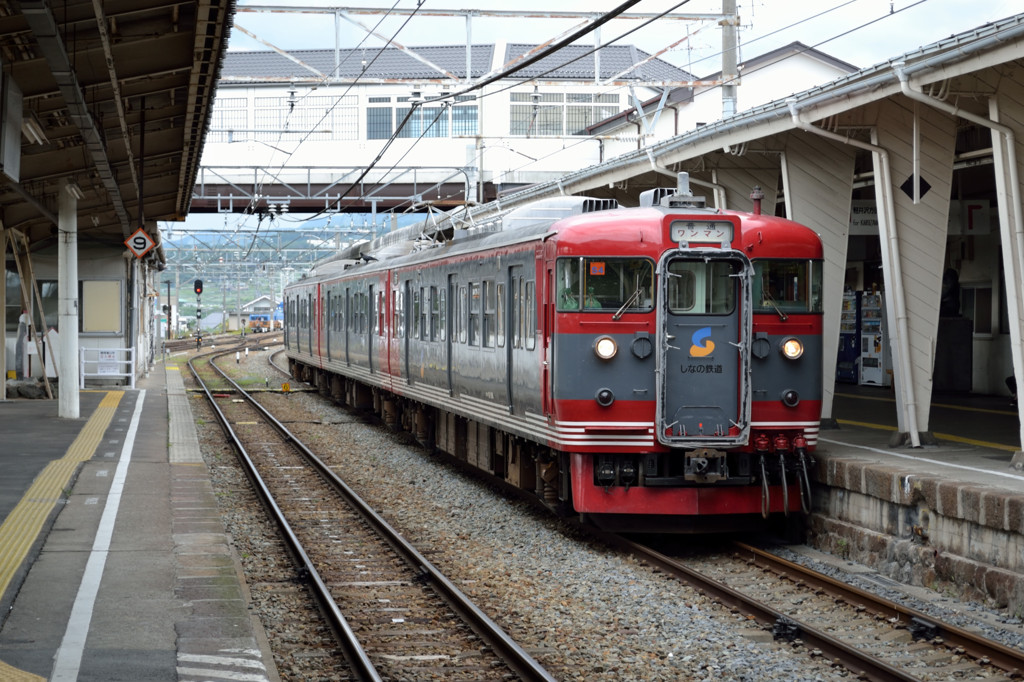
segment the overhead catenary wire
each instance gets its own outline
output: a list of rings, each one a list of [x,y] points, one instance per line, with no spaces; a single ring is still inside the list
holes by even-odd
[[[788,26],[750,41],[747,45],[752,44],[764,38],[766,38],[777,33],[791,28],[804,22],[812,20],[837,9],[844,6],[851,4],[854,0],[850,0],[849,2],[845,2],[838,5],[834,7],[817,13],[811,16],[801,20],[788,25]],[[893,13],[890,13],[873,19],[858,26],[851,28],[840,33],[825,39],[817,43],[812,47],[817,47],[830,41],[853,32],[877,22],[889,16]],[[530,64],[535,62],[544,56],[550,55],[551,51],[549,50],[544,54],[540,54],[536,55],[532,58],[529,63],[523,63],[515,65],[516,68],[507,70],[512,73],[517,72]],[[491,94],[497,94],[497,93],[522,84],[524,82],[529,82],[529,80],[524,81],[518,81],[514,84],[501,89],[496,91],[492,93],[488,93],[481,96],[488,96]],[[379,159],[388,146],[390,146],[395,140],[394,136],[386,142],[385,148],[375,161],[374,164],[379,163]],[[575,58],[565,63],[566,64],[571,63],[590,54],[593,54],[593,52],[600,48],[598,47],[591,50],[585,54]],[[925,1],[926,0],[920,0],[920,1],[909,6],[895,11],[894,13],[898,13],[915,6]],[[574,142],[573,145],[580,144],[592,139],[596,136],[587,136],[589,137],[581,138],[578,142]],[[620,37],[608,42],[603,44],[601,47],[606,46],[611,44],[617,40],[621,39],[624,36],[620,36]],[[539,78],[551,72],[551,69],[537,76],[534,76],[534,79]],[[351,192],[353,187],[358,186],[355,182],[346,192],[346,195]],[[625,5],[620,5],[620,8],[631,6],[636,3],[625,3]],[[520,168],[524,168],[529,166],[532,162],[523,164]],[[495,75],[494,80],[501,77],[504,77],[505,72],[501,75]],[[321,215],[327,211],[322,210],[313,216]],[[449,97],[455,97],[460,93],[454,93],[449,95]],[[476,84],[473,88],[479,87],[483,87],[483,84]],[[349,85],[349,89],[354,86],[357,82],[353,82],[353,83]],[[377,55],[375,55],[374,59],[381,54],[381,51],[378,51]],[[681,6],[686,3],[680,3],[673,8]],[[428,101],[432,102],[437,101],[439,98],[430,100]],[[306,137],[302,139],[304,141],[308,138],[309,134],[307,133]],[[414,146],[420,140],[417,140],[413,142]],[[560,68],[565,65],[562,64],[557,67],[554,68]],[[401,207],[404,203],[410,203],[408,202],[404,202],[401,204],[397,208]],[[402,126],[399,126],[397,130],[401,130]],[[623,35],[627,35],[633,31],[631,31]],[[464,90],[461,92],[467,92],[470,90]],[[590,27],[590,30],[593,30],[592,26]],[[407,150],[406,154],[410,153]],[[505,171],[508,172],[515,172],[513,171]],[[414,106],[411,111],[415,109]],[[812,48],[805,48],[808,49],[814,49]],[[751,73],[748,70],[747,73]],[[324,119],[322,117],[321,121]],[[795,54],[792,56],[796,56]]]

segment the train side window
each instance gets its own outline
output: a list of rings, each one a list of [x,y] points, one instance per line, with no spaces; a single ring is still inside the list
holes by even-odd
[[[430,318],[429,327],[429,333],[428,337],[430,341],[436,341],[438,336],[439,312],[438,291],[436,286],[432,286],[428,288],[429,304],[429,314]]]
[[[384,291],[379,291],[378,294],[377,321],[377,328],[378,336],[384,336],[386,333],[386,295]]]
[[[396,319],[396,335],[400,338],[404,338],[406,333],[405,314],[405,303],[404,289],[400,287],[397,294]]]
[[[445,341],[447,337],[447,331],[446,327],[447,321],[446,291],[445,287],[438,288],[438,299],[439,321],[438,325],[439,333],[439,340]]]
[[[483,311],[482,334],[482,346],[492,348],[495,346],[495,339],[496,297],[494,282],[490,280],[484,280],[482,284],[483,290]]]
[[[377,335],[379,330],[379,326],[377,322],[377,310],[376,306],[377,300],[377,292],[375,291],[375,287],[371,286],[367,298],[368,317],[367,322],[367,331]]]
[[[505,292],[505,288],[504,283],[497,283],[496,288],[496,325],[497,347],[505,347],[506,324],[505,317],[505,302],[504,298]]]
[[[371,331],[371,324],[373,312],[372,308],[374,296],[373,298],[372,288],[370,292],[364,292],[362,298],[362,310],[361,333],[365,335]]]
[[[372,324],[372,318],[374,314],[373,307],[374,297],[372,289],[368,292],[364,292],[363,296],[362,317],[362,322],[361,331],[364,335],[370,333]]]
[[[535,349],[536,329],[536,308],[535,285],[535,281],[527,281],[525,285],[524,304],[525,302],[525,327],[524,332],[526,349],[531,350]]]
[[[359,304],[359,293],[352,293],[350,296],[350,305],[349,328],[350,333],[354,334],[358,334],[358,326],[359,312],[358,308]]]
[[[360,330],[359,328],[360,322],[360,315],[361,295],[359,292],[352,294],[352,301],[350,327],[350,331],[354,334],[358,334]]]
[[[392,320],[391,329],[393,338],[398,338],[398,321],[399,317],[398,308],[398,288],[393,288],[391,292],[391,302]]]
[[[468,327],[469,345],[474,346],[480,346],[480,340],[481,286],[479,282],[471,282],[469,285],[469,304]]]
[[[513,287],[513,300],[512,307],[515,317],[513,324],[513,348],[522,348],[522,343],[523,321],[524,320],[522,298],[523,278],[514,276],[512,285]]]
[[[429,288],[420,287],[420,333],[418,337],[423,340],[430,340],[430,313]]]
[[[412,328],[410,338],[417,339],[421,338],[420,331],[421,331],[420,316],[422,289],[413,287],[412,290]]]
[[[457,325],[458,343],[467,343],[468,311],[468,298],[467,286],[459,286],[459,297],[457,302],[458,308],[456,323]]]

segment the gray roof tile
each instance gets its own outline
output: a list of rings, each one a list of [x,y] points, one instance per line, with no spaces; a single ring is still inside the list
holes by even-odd
[[[360,76],[371,79],[429,79],[444,78],[442,74],[397,48],[348,48],[339,51],[337,68],[334,49],[296,50],[289,52],[291,56],[321,73],[338,76],[343,80],[352,80]],[[228,51],[221,72],[221,83],[294,80],[317,80],[316,73],[274,51]],[[593,55],[584,56],[591,47],[574,45],[565,47],[515,74],[515,78],[543,78],[555,80],[594,80],[595,61]],[[410,48],[423,57],[461,79],[465,77],[466,46],[430,46]],[[609,78],[650,55],[632,46],[608,46],[600,50],[601,78]],[[624,79],[680,81],[693,79],[690,74],[660,59],[655,59],[623,76]],[[489,72],[495,45],[475,45],[472,49],[472,77],[477,78]],[[535,46],[525,44],[508,44],[505,61],[523,54]]]

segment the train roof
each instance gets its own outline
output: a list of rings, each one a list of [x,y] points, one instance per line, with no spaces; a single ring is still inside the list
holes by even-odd
[[[316,264],[303,281],[335,277],[350,269],[366,272],[485,249],[512,245],[555,233],[571,253],[574,245],[592,248],[601,242],[610,250],[617,244],[642,242],[661,243],[664,216],[668,213],[699,214],[711,216],[743,216],[740,236],[771,233],[772,239],[743,239],[750,257],[783,257],[788,252],[806,254],[816,246],[820,250],[820,241],[813,231],[785,218],[706,208],[703,198],[691,195],[685,176],[676,187],[650,190],[641,194],[639,207],[621,208],[615,200],[583,196],[564,196],[545,199],[502,213],[486,223],[458,226],[458,214],[447,214],[440,219],[433,218],[389,233],[371,241],[357,243]]]

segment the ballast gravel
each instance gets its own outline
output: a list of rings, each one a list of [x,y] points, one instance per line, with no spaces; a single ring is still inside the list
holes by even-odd
[[[634,560],[577,536],[522,500],[509,499],[397,434],[391,433],[309,393],[293,393],[287,396],[268,395],[265,404],[276,414],[285,414],[287,402],[295,420],[287,426],[407,538],[558,679],[587,682],[622,680],[828,680],[849,678],[846,672],[787,644],[774,642],[768,632],[700,594]]]
[[[591,542],[525,502],[507,497],[412,442],[308,392],[265,395],[263,402],[364,498],[559,680],[586,682],[621,680],[737,680],[746,681],[854,679],[854,675],[798,647],[774,641],[768,631],[685,586],[620,553]],[[282,593],[253,604],[265,622],[272,648],[301,649],[303,633],[324,635],[296,612],[289,617]],[[233,509],[225,515],[226,524],[242,553],[257,553],[270,527],[256,515]],[[283,379],[266,367],[266,352],[249,354],[240,368],[258,383],[279,386]],[[316,660],[304,660],[298,673],[281,669],[282,679],[315,679]],[[235,489],[244,480],[218,466],[214,481]],[[248,573],[259,568],[258,556],[243,560],[250,582],[268,580]],[[701,542],[681,535],[679,544]],[[283,570],[279,558],[271,567]]]

